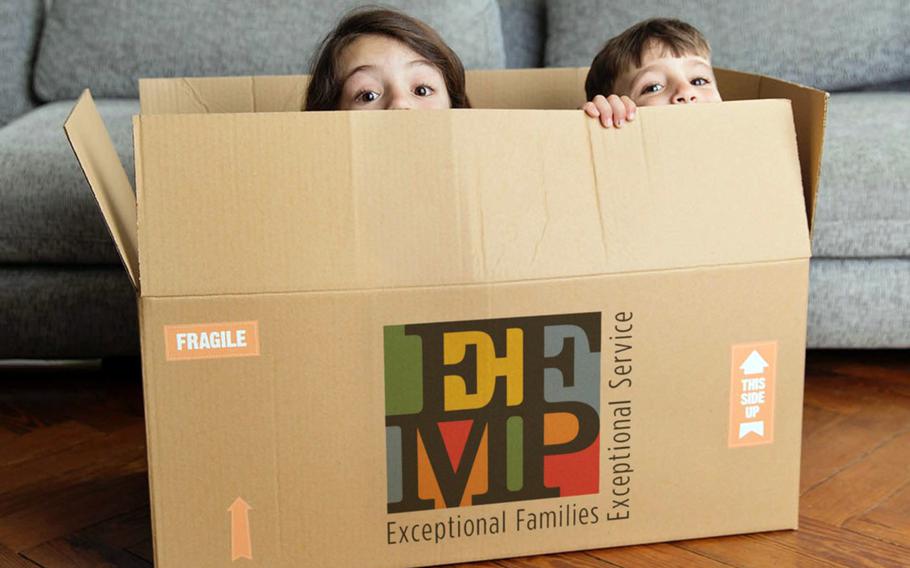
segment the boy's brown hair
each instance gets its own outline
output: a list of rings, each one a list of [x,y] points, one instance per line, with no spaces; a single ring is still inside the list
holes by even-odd
[[[355,9],[347,14],[323,40],[313,64],[305,104],[305,110],[337,110],[343,85],[337,66],[340,53],[358,38],[365,35],[382,35],[396,40],[407,46],[439,69],[445,82],[452,108],[471,108],[466,92],[464,67],[457,55],[431,27],[420,20],[399,12],[387,9]]]
[[[592,100],[597,94],[606,95],[613,93],[614,84],[619,75],[631,67],[639,67],[645,50],[653,43],[672,53],[675,58],[687,55],[697,55],[710,59],[711,52],[709,44],[701,32],[691,25],[677,19],[653,18],[636,24],[609,40],[593,60],[585,82],[587,100]]]

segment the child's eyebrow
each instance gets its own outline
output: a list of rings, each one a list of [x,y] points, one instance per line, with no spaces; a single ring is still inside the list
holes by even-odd
[[[434,69],[437,67],[425,59],[416,59],[408,63],[408,66],[425,66]]]
[[[347,82],[351,77],[357,73],[364,71],[370,71],[376,68],[376,65],[370,64],[365,64],[357,67],[352,70],[345,76],[341,82],[343,84]],[[410,67],[417,66],[425,66],[433,69],[437,68],[426,59],[416,59],[406,64]]]
[[[689,61],[689,67],[702,67],[706,69],[712,69],[710,64],[700,59],[694,59]]]
[[[350,71],[342,80],[342,84],[348,81],[351,77],[357,73],[364,71],[368,71],[374,69],[376,66],[367,64],[368,65],[361,65]]]

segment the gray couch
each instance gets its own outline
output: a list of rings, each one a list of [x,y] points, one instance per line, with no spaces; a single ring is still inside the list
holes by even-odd
[[[355,3],[324,0],[253,2],[161,0],[65,0],[46,7],[44,0],[5,0],[0,6],[0,358],[48,358],[128,355],[138,353],[135,297],[90,192],[60,128],[81,88],[91,87],[128,171],[132,171],[131,115],[137,112],[136,77],[161,76],[301,73],[316,43],[344,7]],[[849,1],[756,3],[744,0],[498,0],[439,1],[425,0],[386,0],[386,4],[407,9],[435,26],[462,56],[468,67],[586,66],[603,41],[639,19],[657,14],[681,17],[700,27],[712,43],[717,65],[773,75],[832,91],[814,236],[809,313],[809,345],[813,347],[910,347],[910,1],[880,0],[872,5]]]

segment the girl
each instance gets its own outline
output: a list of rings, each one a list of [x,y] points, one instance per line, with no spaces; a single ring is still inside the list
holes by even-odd
[[[316,59],[306,97],[305,110],[369,110],[471,108],[465,90],[465,73],[460,59],[432,28],[415,18],[388,9],[372,9],[350,12],[323,41]]]

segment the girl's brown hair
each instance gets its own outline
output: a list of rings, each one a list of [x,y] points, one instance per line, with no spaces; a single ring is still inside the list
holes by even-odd
[[[322,42],[313,66],[305,103],[305,110],[337,110],[343,85],[337,66],[340,53],[355,40],[363,35],[382,35],[401,42],[439,69],[445,82],[452,108],[471,108],[465,89],[465,74],[463,65],[455,53],[431,27],[417,19],[396,11],[385,9],[358,9],[348,13]]]
[[[685,55],[696,55],[710,59],[711,50],[707,41],[698,29],[691,25],[676,19],[653,18],[634,25],[619,35],[609,40],[592,62],[585,84],[587,100],[592,100],[598,93],[605,96],[613,93],[614,84],[618,76],[631,67],[639,67],[645,50],[655,43],[663,49],[672,53],[674,57],[681,57]]]

